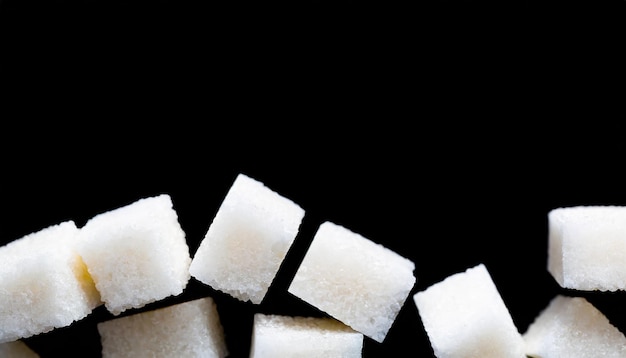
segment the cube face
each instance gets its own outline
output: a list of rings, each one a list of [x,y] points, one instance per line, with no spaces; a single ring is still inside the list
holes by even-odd
[[[0,343],[0,357],[7,358],[39,358],[39,355],[29,347],[22,341],[11,341],[13,342]]]
[[[364,237],[345,228],[330,222],[324,222],[318,229],[309,248],[288,289],[290,293],[296,296],[378,342],[382,342],[413,287],[416,281],[413,273],[414,263],[392,251]]]
[[[603,357],[608,358],[620,358],[626,356],[626,337],[615,327],[609,321],[604,315],[585,299],[581,297],[569,297],[558,294],[550,303],[547,308],[542,311],[524,334],[524,338],[526,345],[526,354],[532,357],[566,357],[589,358]]]
[[[141,307],[148,303],[182,293],[190,277],[188,269],[191,260],[184,232],[181,228],[169,195],[161,195],[154,197],[141,199],[128,205],[95,216],[86,223],[80,232],[81,243],[79,251],[108,310],[116,315],[127,309]]]
[[[253,332],[250,357],[255,358],[287,357],[292,358],[320,357],[339,358],[358,358],[362,357],[363,335],[340,322],[331,318],[303,317],[293,317],[277,315],[266,315],[258,313],[254,315]]]
[[[79,230],[72,221],[67,221],[25,236],[0,248],[0,323],[0,343],[28,337],[50,331],[55,328],[64,327],[87,316],[93,309],[101,304],[99,295],[82,261],[76,251]]]
[[[521,358],[525,357],[523,340],[485,266],[481,264],[463,272],[452,275],[420,292],[416,293],[413,297],[421,318],[422,322],[430,340],[434,353],[438,358],[467,357],[516,357]]]
[[[150,311],[135,314],[99,323],[97,327],[101,338],[103,358],[138,357],[188,357],[221,358],[226,356],[228,352],[225,341],[223,329],[216,306],[212,298],[206,297]]]
[[[210,286],[243,301],[250,301],[256,304],[261,303],[295,238],[304,215],[304,210],[290,200],[281,196],[261,183],[244,175],[240,174],[235,180],[220,207],[197,251],[190,266],[190,272],[193,277]]]
[[[562,287],[581,290],[592,290],[613,291],[626,289],[626,207],[608,206],[579,206],[551,210],[548,215],[549,223],[549,245],[548,270]]]

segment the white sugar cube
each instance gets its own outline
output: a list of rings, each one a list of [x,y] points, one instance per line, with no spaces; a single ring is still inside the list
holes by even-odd
[[[626,207],[610,206],[576,206],[550,210],[548,215],[549,233],[548,270],[562,287],[580,290],[598,290],[605,291],[626,290]]]
[[[626,337],[597,309],[583,297],[569,297],[558,294],[550,303],[537,317],[523,336],[526,343],[526,354],[532,357],[542,358],[546,357],[607,358],[626,358]]]
[[[190,277],[188,269],[191,260],[184,232],[181,227],[169,195],[163,194],[158,196],[141,199],[128,205],[97,215],[90,219],[81,230],[79,252],[85,262],[106,307],[110,312],[117,315],[129,308],[139,308],[149,303],[174,295],[182,293]]]
[[[5,358],[39,358],[39,355],[29,347],[23,342],[18,340],[19,341],[15,341],[4,343],[0,343],[0,357]]]
[[[190,273],[194,278],[242,301],[249,301],[258,304],[262,302],[289,249],[297,234],[305,211],[292,201],[280,195],[260,182],[239,173],[224,199],[197,251],[190,266]]]
[[[250,358],[273,358],[277,357],[294,358],[322,357],[327,358],[358,358],[362,357],[363,335],[335,319],[323,317],[294,317],[278,315],[267,315],[258,313],[254,315],[253,330]]]
[[[87,316],[93,309],[101,304],[99,296],[83,262],[76,251],[79,230],[73,221],[67,221],[27,235],[0,248],[0,343],[16,340],[51,331],[55,328],[64,327]]]
[[[324,222],[318,229],[305,256],[288,289],[290,293],[314,306],[378,342],[382,342],[413,287],[416,281],[413,273],[415,266],[413,262],[382,246],[366,238],[343,227],[330,222]]]
[[[436,357],[441,358],[479,357],[486,358],[525,358],[524,341],[515,324],[487,269],[482,263],[463,272],[454,274],[413,295],[418,311]]]
[[[98,323],[97,328],[101,338],[102,358],[141,357],[170,357],[174,358],[183,357],[222,358],[228,353],[223,330],[216,305],[211,297],[205,297],[149,311],[134,314]]]

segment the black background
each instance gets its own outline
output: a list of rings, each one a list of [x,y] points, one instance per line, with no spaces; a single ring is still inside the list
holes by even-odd
[[[247,357],[254,312],[319,316],[324,314],[288,294],[286,289],[318,225],[327,220],[340,224],[415,261],[417,282],[383,344],[365,338],[363,357],[427,357],[433,354],[411,296],[450,275],[484,262],[521,333],[556,294],[582,295],[596,305],[622,332],[626,332],[623,292],[610,293],[566,291],[558,286],[547,271],[547,212],[559,206],[603,204],[626,205],[624,161],[623,63],[620,58],[622,22],[612,18],[621,16],[625,2],[483,2],[461,1],[421,2],[412,6],[361,2],[240,3],[216,4],[187,1],[1,1],[2,57],[1,201],[0,238],[2,244],[68,219],[80,226],[96,214],[160,193],[170,193],[193,255],[237,173],[245,173],[299,204],[306,212],[299,234],[264,302],[258,306],[238,301],[191,279],[185,292],[124,315],[209,295],[216,299],[232,357]],[[92,315],[68,327],[25,340],[42,358],[72,354],[98,358],[101,349],[95,324],[113,317],[101,306]]]

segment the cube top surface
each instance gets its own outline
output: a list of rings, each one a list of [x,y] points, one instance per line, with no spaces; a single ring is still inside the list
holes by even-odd
[[[79,231],[73,221],[66,221],[27,235],[0,248],[0,323],[0,342],[5,342],[50,331],[55,328],[64,327],[90,314],[94,308],[101,304],[100,298],[76,249]]]
[[[524,346],[522,336],[518,331],[485,265],[480,264],[463,271],[449,276],[443,280],[417,293],[413,297],[423,324],[431,343],[435,355],[440,358],[465,357],[524,357]]]
[[[132,357],[213,357],[218,358],[226,356],[227,350],[223,329],[214,300],[210,297],[204,297],[149,311],[134,314],[98,323],[97,328],[101,337],[103,358]]]
[[[269,288],[297,234],[305,211],[292,201],[282,196],[258,181],[239,173],[224,199],[197,251],[190,266],[190,273],[194,278],[242,301],[250,301],[256,304],[261,303]]]
[[[140,199],[130,204],[96,215],[86,223],[80,231],[80,243],[78,250],[86,264],[105,305],[110,312],[117,315],[129,308],[139,308],[147,304],[166,297],[182,293],[190,277],[188,268],[191,260],[185,234],[180,225],[170,197],[166,193],[158,196]]]
[[[533,357],[548,357],[552,356],[565,357],[593,358],[601,356],[608,358],[621,358],[626,357],[626,338],[617,328],[613,326],[604,314],[583,297],[573,297],[562,295],[558,295],[553,298],[545,309],[535,318],[524,335],[527,354]]]
[[[413,271],[415,267],[414,263],[389,249],[343,227],[330,222],[324,222],[318,229],[309,248],[288,289],[290,293],[309,303],[378,342],[382,342],[416,281]]]
[[[331,317],[296,317],[277,315],[269,315],[257,313],[254,317],[251,351],[251,357],[256,358],[286,357],[295,358],[318,357],[357,358],[362,356],[363,335]]]

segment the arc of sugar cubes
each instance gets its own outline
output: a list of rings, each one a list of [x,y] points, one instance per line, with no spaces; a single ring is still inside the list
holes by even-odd
[[[21,263],[34,270],[20,275],[10,269],[18,265],[3,265],[0,269],[0,281],[5,288],[0,295],[0,342],[12,341],[66,326],[88,315],[96,307],[102,304],[114,315],[183,292],[191,276],[242,301],[261,303],[297,233],[305,211],[292,201],[281,196],[256,180],[240,174],[235,180],[192,261],[186,240],[170,197],[166,194],[141,199],[127,205],[94,216],[79,230],[72,221],[50,227],[0,248],[0,258],[4,262]],[[413,262],[345,228],[326,222],[320,226],[289,288],[289,292],[332,316],[356,331],[381,343],[415,283]],[[17,296],[24,293],[32,292],[32,302],[18,302]],[[112,322],[99,325],[102,335],[111,336],[106,327],[116,325]],[[338,303],[318,299],[316,293],[340,299]],[[330,249],[336,253],[325,262],[322,258]],[[49,255],[53,248],[59,254]],[[54,304],[63,301],[63,308]],[[340,269],[345,275],[336,275]],[[41,287],[50,288],[42,293]]]

